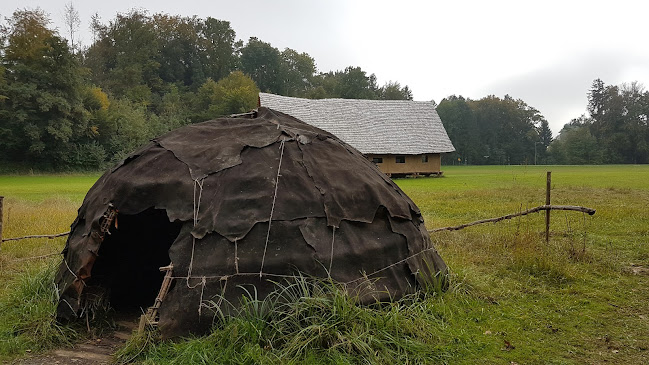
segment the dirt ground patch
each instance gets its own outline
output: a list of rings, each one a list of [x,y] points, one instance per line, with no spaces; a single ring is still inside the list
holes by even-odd
[[[132,333],[136,326],[135,321],[117,321],[118,328],[115,331],[95,339],[88,340],[85,342],[77,344],[70,348],[57,349],[42,355],[24,358],[13,363],[17,365],[91,365],[110,364],[112,360],[112,355],[130,338]]]

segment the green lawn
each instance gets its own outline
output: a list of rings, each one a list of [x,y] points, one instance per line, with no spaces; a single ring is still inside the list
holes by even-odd
[[[76,174],[72,175],[0,175],[0,195],[4,195],[7,198],[33,202],[41,202],[47,199],[65,199],[76,203],[80,203],[88,190],[100,176],[99,174],[93,174],[87,175]]]
[[[547,246],[542,236],[544,222],[543,213],[501,223],[469,228],[464,231],[434,234],[432,238],[445,260],[471,290],[471,297],[479,302],[466,306],[460,305],[465,311],[449,330],[471,332],[472,339],[485,347],[474,349],[451,362],[469,363],[482,359],[497,363],[501,359],[523,363],[643,363],[649,361],[649,332],[648,275],[642,268],[649,268],[649,210],[649,166],[496,166],[492,167],[446,167],[443,179],[404,179],[397,182],[418,205],[424,214],[429,229],[497,216],[544,204],[545,197],[546,171],[552,171],[552,203],[588,206],[598,210],[593,217],[574,212],[552,212],[552,240]],[[506,340],[516,348],[502,352]]]
[[[397,303],[390,307],[350,309],[341,317],[335,306],[318,315],[324,324],[305,324],[304,331],[285,334],[282,346],[278,345],[276,326],[250,318],[218,327],[212,336],[174,344],[152,341],[136,359],[146,363],[199,363],[203,361],[266,363],[286,362],[345,363],[418,363],[425,362],[518,364],[541,363],[649,363],[649,217],[649,166],[445,166],[444,178],[398,179],[397,184],[417,203],[430,229],[499,216],[544,204],[546,171],[552,170],[552,204],[584,205],[598,210],[593,217],[575,212],[552,212],[551,243],[545,244],[543,214],[536,214],[503,222],[472,227],[461,231],[436,233],[430,237],[453,272],[451,289],[445,293]],[[39,293],[38,279],[57,258],[27,260],[23,258],[57,252],[63,246],[64,239],[4,242],[0,256],[0,360],[59,345],[71,337],[69,327],[58,332],[50,320],[47,295],[29,311],[17,310],[21,293]],[[84,194],[99,175],[66,175],[58,176],[0,176],[0,194],[5,196],[5,237],[39,233],[54,233],[68,230]],[[339,338],[344,345],[326,346],[330,341],[303,340],[305,345],[289,347],[311,329],[318,328],[317,338]],[[123,353],[122,360],[139,352],[137,338]],[[36,332],[34,322],[49,324]]]

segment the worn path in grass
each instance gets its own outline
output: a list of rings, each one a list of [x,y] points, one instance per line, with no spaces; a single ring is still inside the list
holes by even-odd
[[[135,320],[121,320],[116,323],[117,327],[115,331],[111,331],[99,337],[93,338],[77,344],[72,347],[55,349],[45,354],[25,358],[20,360],[15,364],[24,365],[50,365],[54,364],[63,365],[80,365],[103,364],[109,364],[113,363],[113,355],[118,349],[122,347],[131,336],[137,325]]]

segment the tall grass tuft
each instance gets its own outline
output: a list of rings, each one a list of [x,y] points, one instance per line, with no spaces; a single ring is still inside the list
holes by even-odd
[[[70,344],[77,336],[77,332],[70,327],[59,324],[55,319],[55,312],[58,296],[53,280],[57,265],[51,263],[47,264],[33,265],[23,271],[20,277],[11,284],[7,295],[2,297],[0,301],[0,358],[33,351],[37,351],[57,346]]]
[[[443,331],[444,317],[433,303],[436,299],[427,294],[409,296],[397,301],[366,306],[359,305],[359,293],[351,293],[342,285],[327,279],[298,276],[295,280],[277,283],[277,290],[262,300],[256,297],[256,292],[253,287],[246,287],[246,295],[242,297],[239,306],[221,310],[215,301],[211,303],[215,311],[215,325],[210,335],[181,342],[162,342],[152,343],[151,339],[134,339],[117,355],[118,362],[124,363],[135,360],[145,363],[230,363],[234,364],[253,363],[265,364],[332,363],[368,363],[377,364],[443,362],[454,357],[458,350],[444,344],[448,342],[435,335]]]

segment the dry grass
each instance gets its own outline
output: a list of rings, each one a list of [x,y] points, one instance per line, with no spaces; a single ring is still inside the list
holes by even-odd
[[[40,202],[26,201],[9,197],[4,200],[4,227],[3,234],[4,238],[19,237],[29,235],[59,233],[69,231],[70,223],[74,220],[79,203],[64,199],[50,199]],[[51,239],[42,238],[17,241],[10,241],[2,243],[0,258],[0,282],[4,283],[0,287],[1,291],[10,283],[11,279],[28,267],[35,265],[41,265],[60,259],[56,257],[49,257],[38,259],[31,258],[59,253],[63,248],[66,237]]]

